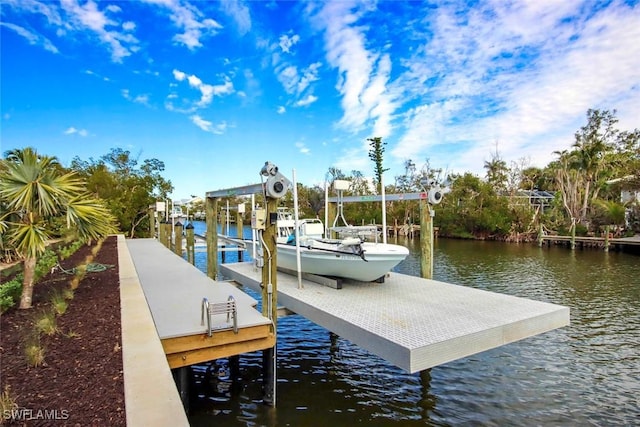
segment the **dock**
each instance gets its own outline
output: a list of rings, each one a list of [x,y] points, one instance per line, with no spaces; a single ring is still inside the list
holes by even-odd
[[[170,368],[174,369],[217,359],[270,348],[275,345],[275,336],[272,322],[256,310],[257,301],[230,283],[222,281],[214,281],[185,260],[167,249],[157,239],[134,239],[125,241],[130,254]],[[226,303],[230,296],[235,300],[237,327],[237,333],[225,314],[213,316],[211,325],[212,333],[209,334],[207,322],[202,320],[203,298],[212,304]]]
[[[296,276],[278,272],[277,279],[278,303],[283,306],[399,367],[413,373],[568,325],[570,321],[570,311],[567,307],[391,272],[383,283],[344,282],[340,290],[305,280],[300,290]],[[262,273],[251,262],[220,264],[220,271],[223,276],[258,291]]]
[[[616,238],[612,237],[607,238],[603,237],[587,236],[570,236],[546,234],[539,237],[539,239],[541,246],[545,242],[548,244],[555,243],[574,244],[579,244],[582,246],[588,246],[603,247],[607,249],[611,246],[621,248],[627,246],[640,246],[640,235],[637,235],[629,237],[620,237]]]

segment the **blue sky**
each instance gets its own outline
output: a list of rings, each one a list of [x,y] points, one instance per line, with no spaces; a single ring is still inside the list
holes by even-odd
[[[164,0],[126,1],[64,1],[1,0],[1,150],[32,146],[68,165],[74,156],[97,159],[114,148],[123,148],[142,159],[156,158],[166,163],[164,176],[173,182],[175,200],[219,189],[260,182],[259,170],[268,159],[290,178],[294,168],[299,182],[309,185],[322,182],[329,167],[372,175],[367,137],[380,136],[387,143],[385,155],[386,182],[403,173],[406,159],[455,172],[472,172],[484,177],[483,165],[497,149],[504,161],[542,167],[554,158],[553,151],[569,148],[589,108],[617,109],[620,129],[640,128],[640,7],[639,2],[538,0],[520,1],[351,2],[201,1]]]

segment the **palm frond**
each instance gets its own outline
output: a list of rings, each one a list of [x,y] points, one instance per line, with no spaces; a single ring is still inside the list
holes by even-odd
[[[69,200],[67,207],[67,224],[75,230],[81,240],[97,239],[117,232],[116,223],[115,219],[109,210],[103,204],[99,199],[92,198],[85,194],[85,195],[75,197]]]
[[[51,238],[43,225],[39,223],[35,224],[27,224],[23,223],[11,228],[10,240],[10,244],[14,247],[17,252],[26,257],[36,257],[45,252],[47,239]]]

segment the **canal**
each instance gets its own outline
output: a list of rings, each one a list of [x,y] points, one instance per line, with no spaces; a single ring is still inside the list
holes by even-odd
[[[640,256],[596,250],[572,251],[562,247],[540,248],[534,245],[440,239],[436,244],[434,259],[434,279],[446,282],[568,306],[572,310],[570,326],[433,368],[420,374],[409,374],[297,315],[278,319],[278,363],[277,408],[262,404],[261,375],[261,353],[241,355],[239,375],[232,375],[227,359],[193,367],[194,380],[189,419],[192,426],[348,426],[357,424],[371,426],[528,425],[636,425],[640,415]],[[419,240],[400,239],[397,243],[409,246],[411,254],[395,271],[419,276]],[[205,253],[196,253],[196,265],[206,271]]]

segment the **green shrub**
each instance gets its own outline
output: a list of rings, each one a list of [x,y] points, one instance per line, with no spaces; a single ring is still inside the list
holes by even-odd
[[[22,277],[17,277],[12,280],[4,284],[0,285],[0,313],[3,313],[13,307],[20,298],[22,291]]]
[[[587,236],[588,230],[588,229],[585,225],[581,224],[576,224],[576,236],[580,236],[582,237]]]
[[[35,280],[36,282],[41,278],[51,271],[51,270],[58,262],[58,258],[56,254],[53,250],[47,249],[44,254],[40,257],[38,259],[35,270]]]
[[[58,252],[61,259],[65,259],[70,257],[72,255],[82,246],[82,242],[78,241],[74,241],[67,246],[65,246],[59,249]]]

